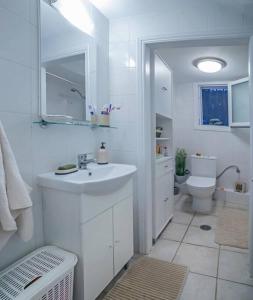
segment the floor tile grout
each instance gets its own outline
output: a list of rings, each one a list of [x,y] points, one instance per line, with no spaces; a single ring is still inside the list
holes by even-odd
[[[236,284],[241,285],[248,286],[246,287],[251,287],[252,289],[253,285],[252,283],[252,285],[245,283],[234,281],[226,279],[225,279],[218,277],[217,276],[217,280],[220,280]]]
[[[216,282],[215,295],[215,300],[217,300],[218,294],[218,279],[219,269],[220,255],[220,247],[219,245],[218,251],[218,255],[217,270]]]
[[[178,247],[172,260],[170,261],[173,262],[178,252],[178,251],[182,244],[185,237],[192,222],[194,218],[195,214],[194,212],[191,220],[188,226],[187,227],[187,228],[182,238]]]
[[[194,274],[207,277],[211,278],[216,279],[217,277],[210,275],[200,273],[198,272],[190,271],[188,272]]]
[[[170,238],[162,237],[162,235],[159,239],[170,241],[177,242],[181,244],[185,244],[195,246],[203,247],[211,249],[215,249],[218,250],[220,246],[217,243],[218,247],[213,247],[201,244],[196,244],[188,242],[185,242],[182,240],[178,240]],[[248,255],[248,253],[246,252],[233,250],[225,249],[219,249],[222,251],[237,253]],[[184,235],[183,239],[184,239],[185,235]],[[185,230],[188,231],[188,230],[189,229]]]
[[[170,239],[162,237],[160,238],[163,240],[164,240],[176,242],[180,243],[180,245],[183,244],[195,246],[207,248],[212,249],[218,250],[219,247],[214,247],[203,245],[190,243],[188,242],[184,242],[183,240],[181,241]],[[228,251],[230,252],[234,252],[238,253],[247,254],[245,253],[233,251]]]
[[[213,247],[205,245],[196,244],[188,242],[181,242],[184,244],[196,246],[203,247],[211,249],[215,249],[218,250],[219,246],[217,247]]]
[[[249,255],[249,253],[247,252],[232,250],[222,249],[221,247],[221,251],[225,251],[230,252],[244,254]]]
[[[175,224],[188,226],[189,223],[188,222],[186,223],[181,223],[183,222],[179,223],[181,222],[176,222],[172,221],[171,223]],[[193,224],[192,226],[194,226]]]
[[[250,254],[248,252],[238,251],[226,249],[221,249],[221,251],[226,252],[231,252],[243,254],[248,255]]]

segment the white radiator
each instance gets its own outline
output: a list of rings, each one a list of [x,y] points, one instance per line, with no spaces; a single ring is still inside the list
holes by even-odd
[[[77,257],[73,254],[53,246],[47,246],[36,250],[18,261],[1,272],[0,273],[0,300],[72,300],[73,294],[74,268],[77,262]]]

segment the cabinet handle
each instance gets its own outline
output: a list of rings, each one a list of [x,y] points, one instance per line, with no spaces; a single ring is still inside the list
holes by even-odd
[[[166,165],[165,164],[164,168],[168,168],[170,166]]]
[[[164,200],[164,202],[167,202],[169,199],[167,196]]]
[[[113,248],[113,245],[111,245],[107,246],[111,249]]]
[[[117,244],[121,242],[118,240],[115,241],[116,245]]]

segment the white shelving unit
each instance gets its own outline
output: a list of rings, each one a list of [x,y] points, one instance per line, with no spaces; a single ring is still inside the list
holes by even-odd
[[[160,155],[155,154],[157,158],[160,158],[165,155],[164,154],[165,146],[167,149],[168,155],[166,156],[173,156],[173,146],[172,141],[173,143],[172,134],[173,134],[172,127],[173,120],[172,119],[165,116],[163,116],[157,113],[155,113],[155,130],[154,128],[155,131],[157,127],[161,127],[162,129],[162,133],[160,137],[155,137],[156,142],[156,146],[159,145],[160,145],[161,151]]]
[[[155,136],[154,163],[154,175],[154,185],[153,208],[153,239],[156,240],[159,236],[162,231],[173,216],[174,195],[174,168],[173,145],[173,140],[172,136],[173,130],[173,119],[163,116],[159,114],[155,113],[155,125],[154,132],[157,126],[163,128],[162,132],[161,137],[157,138]],[[162,153],[158,154],[156,152],[157,145],[159,145]],[[167,152],[167,156],[164,155],[165,147]]]
[[[153,57],[153,110],[152,114],[153,122],[153,136],[152,141],[154,150],[153,153],[153,230],[153,240],[156,241],[156,240],[173,216],[174,198],[174,164],[173,141],[173,128],[172,105],[172,72],[156,53]],[[160,137],[156,137],[156,128],[158,127],[162,128],[162,132]],[[157,145],[161,150],[159,154],[157,152]],[[167,153],[165,154],[165,147]]]

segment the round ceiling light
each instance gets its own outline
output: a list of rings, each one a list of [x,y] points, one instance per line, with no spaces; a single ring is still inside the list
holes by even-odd
[[[219,71],[224,68],[227,64],[225,61],[219,58],[211,57],[205,57],[203,58],[199,58],[193,61],[193,65],[201,71],[207,73],[215,73]]]

